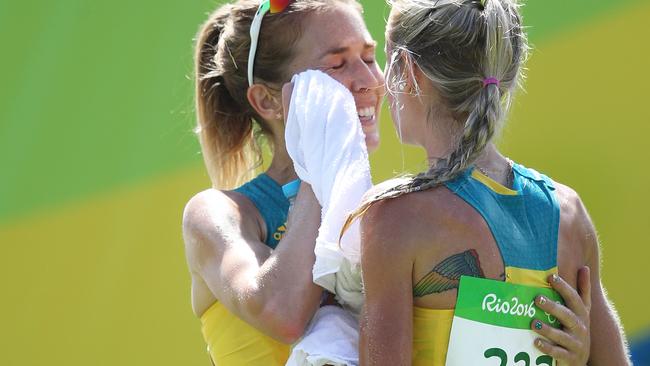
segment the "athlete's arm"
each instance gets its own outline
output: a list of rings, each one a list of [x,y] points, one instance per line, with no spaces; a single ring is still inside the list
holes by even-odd
[[[536,342],[536,346],[543,352],[551,355],[558,360],[558,365],[584,365],[587,360],[589,365],[630,365],[625,339],[620,322],[603,289],[600,278],[599,244],[594,226],[584,206],[577,193],[568,187],[560,185],[558,190],[563,198],[564,208],[561,221],[567,225],[571,242],[579,252],[580,259],[585,266],[578,271],[576,290],[560,277],[549,278],[549,282],[554,289],[558,291],[565,301],[566,307],[552,302],[540,303],[539,298],[535,301],[540,308],[556,317],[563,324],[563,329],[557,330],[544,326],[540,329],[535,329],[535,322],[531,323],[532,329],[548,338],[551,342],[546,341]]]
[[[606,292],[602,285],[600,275],[600,248],[596,231],[584,205],[578,197],[577,202],[578,211],[576,229],[580,232],[583,244],[587,250],[586,264],[590,267],[590,279],[592,284],[590,325],[591,329],[591,350],[588,365],[593,366],[626,365],[631,365],[626,341],[618,315],[607,297]]]
[[[360,365],[410,365],[412,361],[412,310],[413,306],[412,269],[413,263],[407,243],[408,239],[400,232],[397,218],[400,214],[383,207],[391,201],[376,203],[363,217],[361,223],[361,262],[365,296],[365,300],[360,319]]]
[[[242,213],[236,203],[224,193],[213,189],[202,192],[190,200],[185,209],[183,220],[183,229],[188,263],[191,271],[205,282],[216,298],[229,310],[264,333],[285,343],[292,343],[302,335],[306,326],[318,307],[322,289],[312,282],[312,269],[314,261],[314,245],[320,221],[320,207],[309,185],[303,183],[289,218],[288,229],[284,237],[270,256],[262,262],[257,254],[269,250],[260,240],[259,225]]]

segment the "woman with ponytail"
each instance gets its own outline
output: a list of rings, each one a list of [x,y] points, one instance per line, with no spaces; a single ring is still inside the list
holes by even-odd
[[[393,0],[386,35],[387,66],[385,71],[392,116],[402,142],[425,148],[431,167],[415,177],[386,182],[370,193],[366,202],[348,221],[361,217],[363,275],[365,303],[361,320],[360,362],[365,365],[432,365],[436,366],[499,365],[543,365],[627,365],[626,344],[618,319],[600,283],[599,248],[596,231],[578,195],[570,188],[500,155],[493,142],[505,119],[512,94],[520,83],[528,49],[517,0]]]
[[[289,345],[301,336],[307,324],[319,306],[323,289],[313,284],[314,245],[320,221],[320,207],[308,183],[301,185],[287,223],[289,203],[281,187],[297,178],[285,147],[284,126],[291,76],[307,69],[317,69],[327,73],[350,90],[355,100],[368,148],[375,149],[378,144],[377,124],[384,83],[383,76],[375,61],[375,44],[364,24],[360,5],[354,0],[239,0],[216,9],[201,27],[196,42],[196,88],[197,130],[205,162],[213,187],[199,193],[188,202],[183,216],[183,227],[186,255],[192,281],[192,304],[195,314],[201,319],[203,335],[213,362],[218,365],[284,365],[289,355]],[[251,180],[261,161],[261,144],[267,144],[273,153],[268,170]]]

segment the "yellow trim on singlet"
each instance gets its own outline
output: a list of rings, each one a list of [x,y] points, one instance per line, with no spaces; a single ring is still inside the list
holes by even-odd
[[[507,282],[530,286],[546,288],[550,288],[548,281],[548,277],[552,274],[558,274],[558,270],[557,266],[546,271],[542,271],[512,267],[509,266],[505,268]]]
[[[289,356],[290,346],[279,342],[265,335],[233,314],[217,301],[206,310],[200,318],[202,325],[201,330],[205,341],[208,347],[208,352],[215,365],[240,366],[248,365],[257,366],[280,366],[285,364]]]
[[[448,346],[454,314],[454,309],[434,309],[415,307],[413,309],[413,345],[412,366],[445,366]],[[557,267],[544,271],[540,271],[511,267],[505,267],[506,282],[539,287],[550,287],[547,281],[548,276],[557,272]]]
[[[506,187],[495,181],[489,177],[480,172],[477,168],[472,171],[471,177],[475,179],[482,183],[497,194],[506,195],[518,195],[518,192]]]

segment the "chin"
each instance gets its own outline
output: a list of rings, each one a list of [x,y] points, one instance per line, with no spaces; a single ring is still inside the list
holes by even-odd
[[[380,140],[379,135],[377,131],[372,131],[367,133],[366,132],[366,136],[365,140],[368,152],[372,153],[378,149],[380,142]]]

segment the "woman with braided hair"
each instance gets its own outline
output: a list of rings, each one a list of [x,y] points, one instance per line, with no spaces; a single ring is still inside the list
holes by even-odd
[[[431,164],[429,170],[412,178],[399,179],[379,185],[349,221],[361,217],[361,262],[366,300],[361,318],[360,357],[364,365],[498,365],[543,365],[628,365],[625,341],[616,313],[607,299],[599,275],[599,246],[595,229],[579,196],[570,188],[502,156],[492,142],[505,118],[511,96],[521,81],[528,48],[517,0],[393,0],[386,33],[387,66],[385,72],[392,116],[402,142],[423,147]]]

